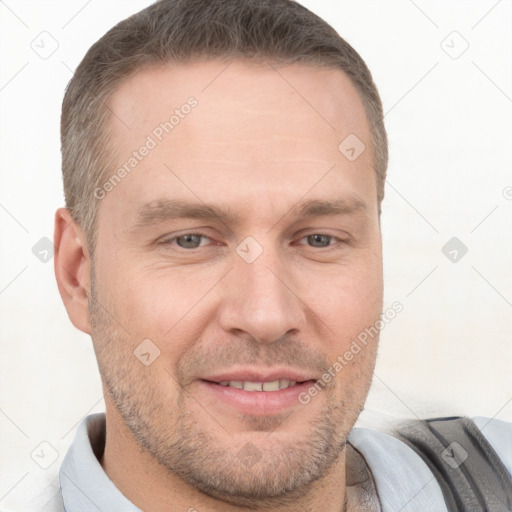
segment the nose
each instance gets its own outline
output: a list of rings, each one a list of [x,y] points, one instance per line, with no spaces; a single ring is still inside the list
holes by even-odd
[[[304,328],[305,320],[305,306],[294,290],[294,281],[291,273],[280,259],[276,251],[265,250],[263,254],[255,261],[250,264],[235,254],[234,267],[227,277],[229,281],[225,285],[219,317],[220,324],[223,329],[233,335],[248,334],[260,343],[270,343],[277,340],[287,334],[295,334]]]

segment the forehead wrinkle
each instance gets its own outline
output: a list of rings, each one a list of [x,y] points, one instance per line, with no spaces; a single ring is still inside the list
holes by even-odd
[[[240,224],[241,216],[237,214],[227,205],[227,208],[205,203],[197,203],[181,200],[161,199],[144,204],[137,208],[136,219],[136,228],[156,224],[173,219],[186,218],[220,222],[226,225]],[[309,200],[298,205],[288,208],[289,214],[299,219],[324,216],[359,214],[368,212],[368,206],[362,199],[355,195],[350,195],[346,197],[331,200],[321,199]]]

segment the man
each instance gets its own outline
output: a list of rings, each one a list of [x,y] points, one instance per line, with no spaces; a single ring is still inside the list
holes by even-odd
[[[364,405],[374,369],[383,296],[380,216],[387,162],[387,142],[380,99],[367,67],[355,51],[326,23],[291,0],[163,0],[115,26],[89,50],[66,91],[62,117],[62,151],[66,207],[56,211],[55,264],[58,287],[73,325],[92,336],[105,394],[106,415],[92,415],[81,426],[60,471],[64,510],[226,511],[255,510],[296,511],[447,510],[462,503],[448,476],[412,449],[421,433],[402,432],[402,438],[352,428]],[[500,474],[496,482],[487,484],[498,498],[494,510],[505,510],[512,502],[511,462],[505,454],[502,460],[489,456],[487,476]],[[510,427],[494,422],[483,437],[474,423],[464,424],[464,434],[478,441],[475,455],[502,450]],[[453,467],[462,465],[463,452],[450,443]],[[373,334],[351,350],[364,331]],[[479,506],[488,507],[489,498],[483,495]]]

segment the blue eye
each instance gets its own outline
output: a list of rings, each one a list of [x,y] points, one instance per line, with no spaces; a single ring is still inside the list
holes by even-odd
[[[162,241],[162,245],[175,245],[183,249],[187,249],[192,250],[207,245],[212,241],[209,237],[202,233],[196,232],[198,233],[187,233]],[[343,242],[343,240],[331,235],[317,233],[305,236],[299,240],[300,245],[306,244],[310,247],[315,248],[328,248],[332,246],[337,242]]]
[[[304,237],[312,247],[327,247],[331,245],[331,242],[335,237],[329,235],[319,234],[313,234],[305,237]]]
[[[188,234],[181,235],[173,238],[163,243],[170,244],[174,242],[180,247],[186,249],[194,249],[204,244],[201,243],[201,239],[209,239],[204,235],[200,233],[186,233]]]

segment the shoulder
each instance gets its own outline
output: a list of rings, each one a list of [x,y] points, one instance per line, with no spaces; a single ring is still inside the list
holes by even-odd
[[[488,418],[445,417],[422,420],[406,420],[385,432],[364,428],[355,428],[350,435],[348,441],[364,458],[374,478],[377,491],[384,511],[401,510],[445,511],[458,494],[470,501],[473,493],[480,493],[486,496],[497,493],[502,494],[503,503],[512,500],[512,424],[504,421]],[[481,476],[488,483],[476,485],[473,480],[465,478],[467,471]],[[471,456],[464,466],[458,469],[468,457],[468,451]]]
[[[348,441],[364,458],[374,479],[376,489],[383,512],[400,510],[404,512],[411,512],[419,510],[426,512],[447,512],[442,492],[440,488],[428,467],[419,455],[406,444],[391,434],[366,428],[354,428],[349,436]]]

